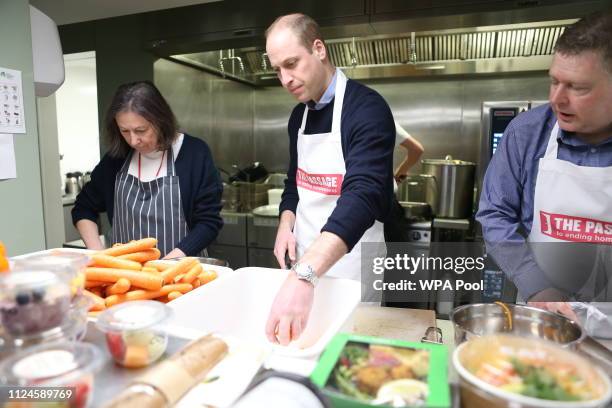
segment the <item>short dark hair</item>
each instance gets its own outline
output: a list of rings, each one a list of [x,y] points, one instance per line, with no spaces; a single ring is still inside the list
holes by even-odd
[[[109,147],[109,155],[113,157],[125,157],[131,149],[121,134],[116,121],[116,114],[123,112],[134,112],[150,122],[158,133],[158,150],[164,150],[169,149],[176,137],[178,125],[170,106],[152,82],[148,81],[139,81],[120,85],[117,90],[106,114],[105,123],[105,129]]]
[[[586,51],[594,51],[600,54],[604,68],[612,74],[612,13],[607,12],[605,13],[595,13],[583,18],[566,29],[557,41],[554,48],[555,52],[566,55],[576,55]]]
[[[280,23],[289,28],[294,32],[300,41],[301,44],[312,54],[312,46],[315,40],[320,39],[324,44],[324,41],[318,23],[310,17],[301,13],[296,13],[278,17],[267,29],[264,36],[267,38],[272,30]]]

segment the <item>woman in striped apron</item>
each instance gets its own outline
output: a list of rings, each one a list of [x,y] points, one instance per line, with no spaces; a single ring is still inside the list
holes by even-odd
[[[109,151],[92,172],[91,182],[87,184],[77,198],[73,212],[73,220],[88,248],[95,249],[102,248],[96,221],[99,212],[107,211],[112,226],[111,243],[126,242],[147,237],[158,238],[158,247],[163,257],[168,258],[190,255],[200,255],[216,236],[222,224],[220,215],[222,186],[208,146],[201,140],[178,132],[175,117],[166,101],[151,82],[138,82],[122,85],[117,91],[107,114],[106,129],[110,144]]]

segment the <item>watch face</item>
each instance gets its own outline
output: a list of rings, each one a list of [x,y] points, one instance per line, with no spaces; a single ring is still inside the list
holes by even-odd
[[[316,276],[311,266],[306,264],[297,264],[295,268],[295,271],[298,277],[299,278],[307,281],[313,284],[313,286],[316,280]]]

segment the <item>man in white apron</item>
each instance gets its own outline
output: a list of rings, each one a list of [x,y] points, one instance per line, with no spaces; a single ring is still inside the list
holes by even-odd
[[[360,280],[362,243],[373,243],[374,248],[368,246],[368,255],[384,256],[385,252],[382,220],[388,211],[392,195],[392,157],[395,131],[391,112],[381,96],[363,85],[347,80],[346,76],[330,62],[316,23],[309,17],[298,14],[278,18],[267,31],[267,54],[282,84],[301,103],[294,109],[289,121],[290,149],[291,161],[281,207],[281,216],[275,247],[275,254],[282,268],[286,268],[285,255],[292,263],[292,271],[275,299],[266,328],[267,337],[272,341],[286,344],[300,335],[306,325],[312,304],[315,282],[322,275]]]
[[[571,296],[584,295],[590,300],[601,298],[612,301],[610,253],[612,249],[612,15],[591,15],[567,28],[556,44],[554,57],[549,73],[551,80],[549,99],[550,103],[519,115],[508,127],[500,145],[487,170],[477,217],[481,223],[488,250],[519,289],[519,295],[533,305],[575,317],[568,303],[560,302]],[[585,268],[573,268],[574,276],[560,276],[565,263],[576,263],[586,259]],[[528,247],[519,231],[528,231]],[[506,249],[525,247],[522,257],[515,255],[522,252]]]

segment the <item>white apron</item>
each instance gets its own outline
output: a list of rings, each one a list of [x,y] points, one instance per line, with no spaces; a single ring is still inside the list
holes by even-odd
[[[296,175],[296,181],[299,197],[294,228],[297,244],[298,260],[319,235],[321,230],[334,210],[337,201],[341,193],[342,184],[346,171],[341,139],[341,116],[347,80],[346,76],[337,68],[337,75],[331,132],[319,134],[304,134],[309,108],[305,109],[297,140],[297,149],[298,163]],[[374,225],[368,229],[352,250],[341,258],[325,275],[330,276],[360,280],[361,272],[361,242],[371,242],[382,243],[381,248],[376,256],[385,256],[383,224],[375,220]]]
[[[578,294],[592,297],[606,292],[604,285],[608,286],[608,297],[612,294],[607,276],[600,274],[592,274],[590,270],[570,269],[581,262],[590,263],[599,271],[605,271],[610,275],[610,252],[612,252],[612,167],[593,167],[579,166],[557,158],[559,125],[556,123],[551,133],[544,157],[540,159],[535,189],[533,223],[528,239],[531,245],[536,260],[551,282],[558,280],[559,269],[566,269],[565,273],[581,274],[584,279],[578,278],[574,281],[583,287],[563,288]],[[559,242],[576,243],[559,246],[536,243]],[[564,277],[561,284],[567,284],[573,279]],[[551,265],[555,265],[557,270],[552,270]],[[599,244],[590,245],[585,243]]]

